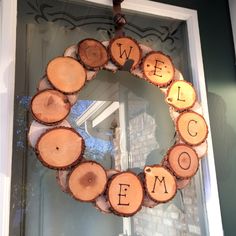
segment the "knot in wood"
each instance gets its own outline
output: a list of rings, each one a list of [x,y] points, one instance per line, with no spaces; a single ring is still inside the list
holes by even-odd
[[[116,26],[116,27],[120,27],[124,26],[127,22],[124,14],[120,13],[117,13],[114,17],[113,19]]]

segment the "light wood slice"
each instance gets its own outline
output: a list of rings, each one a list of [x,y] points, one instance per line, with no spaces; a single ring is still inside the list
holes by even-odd
[[[93,80],[96,76],[98,72],[99,71],[95,71],[87,70],[87,81]]]
[[[47,90],[45,90],[41,91],[34,96],[31,101],[31,109],[33,116],[37,121],[41,123],[50,125],[51,124],[56,124],[62,122],[68,115],[70,111],[71,106],[66,95],[65,95],[58,91],[51,89]]]
[[[47,131],[49,129],[50,129],[61,126],[62,127],[71,127],[71,126],[67,120],[65,120],[63,121],[57,125],[53,126],[49,126],[45,125],[42,124],[37,122],[38,121],[33,121],[30,126],[28,134],[28,140],[31,147],[35,148],[37,142],[41,135]]]
[[[197,154],[194,149],[193,150],[190,146],[183,144],[177,144],[170,149],[168,153],[168,162],[171,169],[177,177],[182,178],[189,178],[193,176],[194,176],[197,171],[199,166],[199,162]]]
[[[64,55],[64,57],[71,57],[72,58],[77,59],[77,55],[78,47],[77,45],[73,45],[69,47],[65,50]]]
[[[48,89],[53,89],[52,85],[49,82],[47,78],[48,77],[45,77],[41,80],[40,81],[38,87],[38,91],[40,91]],[[77,101],[79,95],[78,93],[74,93],[76,94],[67,95],[67,97],[71,105],[74,105]]]
[[[144,75],[147,80],[155,85],[162,87],[164,87],[171,83],[174,77],[175,69],[170,57],[167,56],[160,52],[149,52],[151,53],[147,54],[145,58],[143,59],[142,68]]]
[[[184,79],[183,75],[182,74],[179,70],[175,68],[174,80],[178,80],[183,81]]]
[[[193,146],[198,145],[202,143],[206,140],[208,133],[208,127],[205,120],[202,115],[199,114],[192,111],[188,111],[190,112],[185,112],[180,115],[177,119],[176,123],[176,127],[181,139],[186,143]]]
[[[147,195],[149,194],[145,194],[143,204],[144,207],[152,208],[156,207],[159,203],[159,202],[154,201]]]
[[[106,188],[107,182],[107,177],[105,169],[98,163],[93,161],[88,161],[80,164],[73,170],[69,178],[68,184],[71,193],[74,198],[80,201],[89,202],[93,202],[98,196],[102,195]]]
[[[70,172],[70,170],[58,170],[56,173],[56,178],[58,183],[60,187],[63,192],[67,193],[69,192],[68,185],[68,179]]]
[[[72,58],[68,57],[58,57],[50,61],[47,67],[47,76],[50,83],[58,90],[64,93],[69,94],[77,92],[84,86],[86,79],[86,71],[82,65],[79,62]]]
[[[49,130],[42,135],[39,139],[36,145],[36,153],[39,159],[46,167],[54,169],[66,169],[71,167],[77,164],[82,158],[85,146],[84,145],[84,141],[80,135],[72,128],[61,127],[57,127]]]
[[[47,77],[43,77],[40,81],[38,85],[37,90],[40,91],[48,89],[53,89],[53,87],[49,82],[47,79]]]
[[[132,67],[133,70],[140,62],[142,56],[142,52],[140,48],[138,43],[133,39],[128,37],[120,37],[118,38],[114,38],[114,39],[110,41],[109,50],[110,55],[113,62],[120,67],[122,67],[125,63],[128,60],[132,60],[134,61]]]
[[[173,107],[169,106],[169,110],[171,119],[174,121],[176,121],[178,117],[180,114],[180,112],[175,111],[175,109]]]
[[[131,172],[125,171],[127,172],[122,172],[114,176],[109,183],[107,192],[107,196],[113,212],[118,215],[123,216],[131,216],[138,212],[141,208],[144,196],[143,186],[141,181],[138,177],[138,176]]]
[[[131,70],[131,73],[135,76],[142,79],[145,79],[143,73],[143,72],[140,67],[138,67],[136,68]],[[147,55],[148,53],[152,51],[153,50],[149,47],[142,44],[139,44],[140,48],[141,48],[142,56],[143,57]]]
[[[165,168],[159,165],[156,165],[152,166],[147,166],[144,168],[145,178],[145,185],[147,193],[152,200],[158,202],[166,202],[170,200],[175,196],[177,188],[176,183],[175,177]]]
[[[201,104],[197,101],[196,101],[194,105],[190,110],[191,110],[201,115],[203,115],[203,112]]]
[[[144,196],[143,202],[142,206],[150,208],[152,208],[158,205],[159,203],[154,201],[150,198],[146,192],[145,191]],[[138,175],[140,178],[144,186],[145,182],[144,184],[145,180],[145,177],[143,172],[140,172]]]
[[[95,203],[95,207],[103,213],[111,213],[110,206],[110,204],[107,198],[105,193],[103,194],[97,198],[96,197]],[[106,171],[107,175],[108,180],[109,179],[116,174],[120,172],[119,170],[114,169],[110,169]]]
[[[104,65],[104,69],[105,69],[114,73],[119,69],[110,59],[107,64]],[[109,45],[109,41],[103,41],[102,43],[108,50]]]
[[[182,111],[191,108],[195,104],[196,100],[196,94],[195,90],[191,84],[185,81],[174,81],[169,87],[168,92],[167,90],[166,102],[170,105],[174,107],[177,111]]]
[[[179,179],[181,178],[176,178],[177,188],[178,189],[180,190],[183,189],[190,183],[191,179],[192,178]]]
[[[81,63],[85,65],[88,69],[93,69],[98,70],[102,68],[107,63],[109,59],[107,51],[105,46],[100,42],[94,39],[85,39],[78,43],[78,53]]]
[[[199,145],[195,146],[193,146],[193,148],[196,152],[198,156],[199,159],[203,158],[206,154],[208,149],[207,141],[205,141]]]
[[[97,199],[96,197],[95,206],[96,208],[103,213],[107,214],[110,213],[111,213],[110,206],[110,204],[105,195],[103,195],[99,196]]]
[[[120,173],[120,170],[114,169],[109,169],[106,171],[107,175],[108,179],[109,179],[116,174]]]

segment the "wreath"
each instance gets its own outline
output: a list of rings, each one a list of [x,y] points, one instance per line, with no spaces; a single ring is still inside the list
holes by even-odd
[[[46,76],[39,82],[38,93],[31,99],[31,110],[34,120],[31,125],[28,136],[30,143],[42,164],[49,168],[57,170],[57,179],[63,191],[68,193],[77,200],[84,202],[93,202],[95,207],[106,213],[112,213],[122,216],[131,216],[138,212],[142,207],[152,207],[171,200],[175,195],[178,189],[185,187],[196,173],[199,167],[199,160],[205,155],[207,148],[208,127],[202,113],[201,107],[198,101],[196,92],[192,84],[184,80],[180,73],[174,66],[170,57],[158,51],[153,50],[129,37],[121,36],[105,42],[100,42],[94,39],[85,39],[66,49],[63,56],[55,58],[48,63],[46,70]],[[165,100],[169,106],[170,115],[175,125],[177,135],[175,144],[168,151],[160,164],[145,166],[142,172],[138,175],[129,170],[123,171],[112,169],[105,170],[98,162],[88,160],[84,157],[85,143],[82,137],[70,124],[66,119],[70,112],[72,106],[76,103],[79,91],[95,77],[99,70],[105,69],[114,72],[123,68],[130,63],[130,73],[160,88],[165,96]]]

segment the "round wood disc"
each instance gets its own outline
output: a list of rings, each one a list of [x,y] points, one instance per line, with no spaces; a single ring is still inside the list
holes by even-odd
[[[130,172],[126,171],[128,172],[122,172],[117,174],[113,177],[109,183],[108,188],[107,195],[112,209],[117,215],[126,216],[131,216],[133,215],[141,209],[142,204],[144,196],[144,194],[143,187],[141,181],[134,173]]]
[[[94,39],[83,39],[78,45],[78,54],[81,62],[89,69],[97,69],[101,68],[107,63],[109,59],[107,51],[104,45],[100,42]]]
[[[170,57],[167,56],[160,52],[149,52],[143,60],[142,67],[145,78],[150,82],[158,86],[163,87],[168,85],[172,80],[174,76],[175,72],[174,66],[170,58]]]
[[[175,177],[165,168],[161,166],[157,165],[153,165],[155,166],[147,166],[144,168],[145,178],[145,186],[148,194],[151,199],[157,202],[166,202],[170,200],[175,196],[177,188],[176,183]]]
[[[185,112],[180,115],[177,119],[176,123],[176,127],[181,139],[185,142],[190,145],[198,145],[205,141],[207,137],[208,133],[208,127],[204,118],[199,114],[192,111],[191,112],[189,111],[190,112]]]
[[[171,169],[177,177],[182,178],[188,178],[194,176],[197,171],[199,166],[199,162],[197,154],[194,149],[193,149],[187,145],[183,144],[177,144],[170,149],[168,153],[168,159],[169,165]]]
[[[41,91],[34,96],[31,101],[31,110],[34,117],[38,122],[45,124],[56,124],[60,122],[66,118],[70,111],[71,106],[66,95],[65,95],[58,91],[51,89],[47,89],[49,90],[45,90]]]
[[[31,145],[34,149],[36,145],[38,141],[38,140],[43,133],[44,133],[49,129],[51,129],[59,126],[66,127],[71,127],[71,126],[67,120],[65,120],[55,126],[49,126],[41,124],[34,120],[31,124],[29,129],[28,136],[28,140],[30,145]]]
[[[84,149],[84,142],[82,138],[74,129],[65,127],[58,127],[49,130],[42,135],[39,139],[36,146],[36,152],[40,161],[47,167],[54,169],[65,169],[72,166],[76,164],[81,160]]]
[[[191,108],[194,104],[196,100],[196,94],[195,90],[190,83],[189,83],[185,81],[174,81],[170,86],[167,93],[166,101],[169,105],[173,106],[176,110],[181,111]]]
[[[78,165],[72,172],[69,178],[69,188],[71,193],[75,199],[86,202],[91,202],[93,201],[104,192],[106,187],[107,181],[107,177],[106,172],[102,166],[96,162],[92,161],[87,161],[89,162],[84,162]]]
[[[133,39],[128,37],[118,37],[120,38],[116,38],[110,41],[109,50],[109,52],[111,56],[112,61],[119,66],[123,66],[127,60],[132,60],[134,61],[132,67],[133,70],[139,63],[141,59],[142,55],[142,53],[138,43]]]
[[[63,192],[67,193],[69,192],[68,187],[68,179],[70,172],[70,170],[58,170],[56,173],[56,178],[58,183],[60,187]]]
[[[79,62],[74,59],[70,57],[58,57],[50,61],[47,67],[47,75],[48,79],[53,86],[60,91],[67,94],[74,93],[78,91],[84,86],[86,79],[86,72],[84,68]]]

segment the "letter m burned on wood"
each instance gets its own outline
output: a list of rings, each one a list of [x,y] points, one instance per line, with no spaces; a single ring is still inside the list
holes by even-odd
[[[165,202],[171,199],[175,196],[176,192],[176,182],[174,178],[170,173],[170,172],[163,167],[159,166],[160,165],[156,165],[154,166],[149,166],[145,167],[144,171],[145,173],[145,183],[147,192],[150,198],[155,201],[160,202]]]

